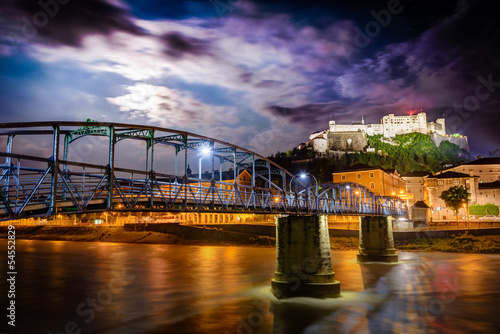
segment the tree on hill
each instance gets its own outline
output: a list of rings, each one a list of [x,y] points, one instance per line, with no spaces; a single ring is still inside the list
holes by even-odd
[[[447,190],[443,191],[440,196],[440,197],[445,203],[447,207],[453,209],[458,221],[458,211],[464,203],[468,203],[470,194],[465,187],[461,186],[455,186],[451,187]]]
[[[442,141],[438,148],[432,140],[431,137],[425,134],[415,132],[410,134],[396,135],[390,142],[381,135],[368,136],[368,144],[373,147],[378,152],[379,150],[394,158],[391,162],[392,166],[383,168],[394,168],[403,173],[412,170],[423,170],[433,172],[443,169],[441,163],[456,163],[462,159],[463,153],[460,147],[447,141]]]
[[[421,133],[411,133],[403,135],[398,135],[389,141],[380,135],[368,136],[368,145],[375,148],[375,152],[346,153],[336,157],[323,157],[315,153],[310,147],[301,149],[296,148],[286,152],[278,152],[269,158],[294,174],[307,171],[315,175],[319,182],[332,182],[332,172],[345,169],[353,165],[360,163],[384,169],[395,169],[400,173],[405,173],[411,171],[422,171],[435,172],[443,169],[443,163],[456,163],[462,160],[464,155],[460,148],[456,145],[446,141],[442,141],[438,148],[429,136]]]

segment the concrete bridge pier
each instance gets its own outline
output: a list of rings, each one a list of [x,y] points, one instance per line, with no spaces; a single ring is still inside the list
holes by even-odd
[[[340,282],[335,280],[335,274],[332,269],[331,254],[327,215],[290,215],[276,219],[276,268],[275,277],[272,281],[272,292],[278,299],[303,296],[304,297],[325,298],[341,296]]]
[[[398,261],[398,256],[394,247],[394,241],[392,229],[392,216],[365,216],[363,217],[359,217],[359,252],[356,259],[360,262],[381,262],[392,263]]]

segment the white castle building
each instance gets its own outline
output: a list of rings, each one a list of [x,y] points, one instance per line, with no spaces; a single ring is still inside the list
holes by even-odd
[[[393,114],[389,114],[381,119],[379,124],[365,124],[363,116],[360,123],[344,124],[337,124],[332,120],[329,121],[329,129],[315,132],[310,134],[308,145],[312,146],[313,150],[320,153],[326,153],[329,151],[358,151],[371,149],[367,147],[367,136],[381,135],[385,138],[393,138],[397,135],[401,135],[416,132],[429,135],[437,146],[444,140],[451,142],[468,151],[469,151],[467,137],[458,134],[450,135],[446,135],[445,118],[440,118],[433,122],[428,122],[426,113],[422,112],[415,114],[397,116]]]
[[[382,118],[379,124],[365,124],[363,117],[361,123],[343,124],[337,124],[332,119],[329,123],[329,133],[344,132],[354,132],[358,131],[363,132],[370,136],[381,134],[386,138],[395,137],[395,136],[414,132],[419,132],[425,134],[432,133],[436,133],[443,136],[446,135],[445,122],[444,118],[437,119],[436,122],[427,122],[426,113],[422,112],[417,114],[398,116],[391,114]]]

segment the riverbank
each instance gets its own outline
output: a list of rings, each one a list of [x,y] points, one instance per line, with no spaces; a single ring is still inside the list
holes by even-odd
[[[230,231],[224,231],[219,228],[202,226],[173,229],[173,233],[169,233],[146,230],[138,225],[136,229],[129,227],[87,226],[55,226],[46,225],[42,226],[16,226],[16,239],[47,240],[98,242],[133,243],[140,244],[162,244],[236,246],[251,246],[274,247],[275,243],[274,237]],[[463,253],[475,253],[500,254],[500,235],[473,236],[465,232],[443,238],[424,238],[394,241],[396,250],[413,251],[433,251]],[[359,237],[349,236],[343,237],[337,236],[329,238],[332,250],[358,250]],[[0,229],[0,237],[6,238],[7,233],[7,227],[3,225]]]
[[[395,240],[395,246],[397,250],[414,251],[422,251],[426,252],[433,251],[463,253],[473,253],[496,254],[500,254],[500,235],[492,235],[474,236],[466,232],[447,238],[431,238],[403,240]]]
[[[197,229],[197,234],[201,236],[198,240],[191,237],[191,235],[166,233],[144,230],[133,230],[120,226],[115,227],[103,226],[58,226],[45,225],[41,226],[16,226],[16,239],[45,240],[77,241],[94,242],[108,242],[125,243],[148,244],[167,244],[223,246],[239,245],[260,246],[274,246],[274,238],[264,236],[250,235],[215,230],[203,227]],[[0,238],[6,238],[7,234],[7,226],[0,226]]]

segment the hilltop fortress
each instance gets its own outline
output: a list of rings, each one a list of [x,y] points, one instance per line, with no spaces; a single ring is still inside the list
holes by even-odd
[[[397,116],[393,114],[389,114],[381,119],[379,124],[365,124],[363,117],[360,123],[344,124],[338,124],[333,120],[329,120],[329,129],[312,133],[309,137],[309,143],[317,153],[327,153],[330,151],[349,151],[356,152],[365,151],[370,151],[367,142],[367,136],[382,135],[386,142],[391,143],[391,139],[397,135],[401,135],[416,132],[429,135],[437,146],[444,140],[448,141],[457,145],[463,149],[469,151],[467,137],[458,134],[450,135],[446,134],[445,118],[440,118],[433,122],[428,122],[426,113],[422,112],[415,114]]]

